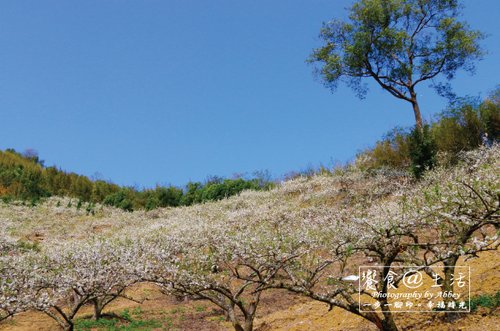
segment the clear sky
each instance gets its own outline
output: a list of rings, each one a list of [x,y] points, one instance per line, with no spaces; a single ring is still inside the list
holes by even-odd
[[[84,0],[76,1],[64,0],[0,1],[0,148],[36,149],[48,165],[57,165],[63,169],[91,176],[96,172],[118,184],[152,187],[156,183],[182,185],[191,180],[204,180],[207,175],[230,176],[234,174],[266,169],[276,176],[313,165],[348,161],[394,126],[412,126],[414,119],[410,106],[374,86],[365,100],[358,100],[348,88],[342,86],[334,95],[313,78],[311,66],[304,62],[312,48],[320,45],[318,35],[322,22],[345,16],[345,9],[352,2],[345,0]],[[458,95],[485,95],[499,83],[500,71],[500,0],[465,0],[465,18],[471,26],[490,35],[483,44],[490,53],[478,64],[476,75],[460,74],[452,83]],[[421,106],[425,119],[440,110],[447,104],[430,89],[420,88]]]

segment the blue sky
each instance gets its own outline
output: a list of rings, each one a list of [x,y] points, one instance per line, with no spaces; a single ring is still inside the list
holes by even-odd
[[[366,99],[360,100],[345,86],[333,94],[312,77],[312,67],[304,62],[312,49],[320,45],[318,35],[322,22],[345,16],[345,9],[352,1],[340,0],[212,0],[130,0],[30,1],[0,1],[0,148],[36,149],[48,165],[56,165],[66,170],[91,176],[97,172],[118,184],[150,187],[159,184],[183,185],[190,180],[204,180],[207,175],[229,176],[266,169],[276,176],[313,165],[348,161],[394,126],[413,125],[412,108],[373,85]],[[452,83],[458,95],[485,95],[498,84],[500,42],[500,1],[492,0],[465,1],[464,17],[472,27],[490,35],[483,43],[489,54],[477,65],[476,75],[460,73]],[[419,91],[423,116],[428,119],[447,103],[424,86]]]

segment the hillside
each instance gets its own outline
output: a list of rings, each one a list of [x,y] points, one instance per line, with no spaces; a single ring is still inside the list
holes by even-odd
[[[28,204],[34,205],[42,199],[53,196],[74,198],[76,206],[92,211],[97,203],[115,207],[128,211],[140,209],[151,210],[160,207],[186,206],[207,201],[214,201],[238,194],[244,190],[263,190],[268,189],[273,185],[264,173],[256,173],[259,177],[249,178],[236,178],[230,179],[213,176],[208,178],[204,183],[198,182],[188,182],[184,188],[158,185],[154,188],[144,189],[122,186],[100,179],[92,179],[86,176],[64,171],[55,166],[46,167],[36,151],[29,149],[22,153],[17,152],[11,148],[0,152],[0,199],[6,202],[14,200],[21,200]]]
[[[338,0],[313,4],[306,1],[90,1],[71,2],[56,0],[49,3],[10,1],[0,2],[2,49],[0,159],[0,331],[134,331],[185,330],[200,331],[469,330],[500,330],[500,115],[499,54],[500,1],[424,0]]]
[[[98,204],[90,211],[70,203],[71,199],[54,197],[34,206],[17,203],[0,203],[2,298],[3,316],[14,315],[0,323],[0,330],[54,330],[58,324],[43,313],[51,314],[66,329],[113,329],[110,324],[137,329],[221,330],[230,328],[250,330],[344,330],[377,329],[372,316],[356,310],[348,313],[350,300],[358,300],[346,276],[358,273],[358,265],[416,265],[418,261],[438,266],[456,258],[457,265],[471,265],[471,295],[494,295],[499,285],[498,273],[500,264],[497,240],[500,148],[495,145],[463,155],[461,163],[451,168],[439,168],[429,173],[418,183],[404,172],[388,171],[365,172],[353,167],[338,170],[332,174],[298,178],[284,182],[272,190],[260,192],[246,191],[237,196],[219,201],[182,207],[129,212]],[[480,307],[471,313],[461,313],[448,325],[441,313],[393,314],[399,329],[473,329],[476,323],[495,326],[500,320],[496,304],[491,308]],[[92,322],[96,302],[100,302],[102,319]],[[112,312],[123,317],[103,317]],[[464,242],[456,240],[471,232]],[[392,255],[398,258],[389,261],[385,258]]]

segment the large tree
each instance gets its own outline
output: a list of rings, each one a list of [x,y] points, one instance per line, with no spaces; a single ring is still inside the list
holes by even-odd
[[[457,70],[461,68],[471,72],[474,68],[474,61],[483,56],[479,41],[484,37],[481,32],[470,29],[466,23],[459,20],[460,6],[458,0],[359,0],[349,10],[349,18],[347,22],[335,20],[324,24],[320,34],[324,42],[323,46],[314,50],[309,59],[310,62],[319,63],[318,72],[326,86],[334,90],[340,80],[345,82],[356,91],[359,97],[366,95],[367,87],[361,78],[372,78],[385,90],[395,97],[409,102],[413,108],[417,128],[422,129],[422,119],[415,87],[422,82],[429,81],[442,93],[448,86],[447,81],[453,78]]]

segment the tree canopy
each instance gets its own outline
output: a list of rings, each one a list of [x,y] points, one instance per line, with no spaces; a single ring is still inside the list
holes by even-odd
[[[320,36],[324,42],[323,46],[312,51],[309,62],[320,64],[317,71],[325,85],[334,90],[340,81],[347,83],[361,98],[367,93],[367,87],[362,78],[372,78],[385,90],[395,97],[411,103],[413,108],[417,127],[422,129],[422,119],[415,88],[420,82],[429,81],[442,94],[449,91],[448,81],[454,77],[458,69],[473,71],[475,61],[484,54],[479,43],[484,37],[483,33],[471,29],[466,22],[460,21],[459,17],[461,6],[457,0],[359,0],[349,10],[349,18],[347,22],[335,20],[324,24]]]

